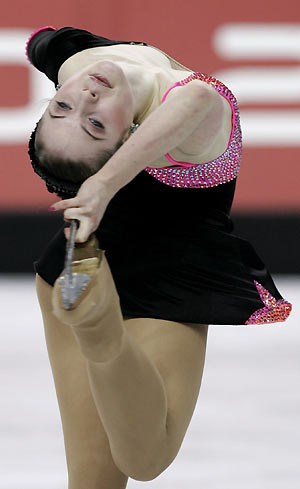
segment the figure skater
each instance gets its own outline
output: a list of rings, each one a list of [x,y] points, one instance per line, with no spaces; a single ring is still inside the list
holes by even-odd
[[[55,211],[64,211],[64,221],[79,221],[72,267],[74,273],[82,273],[89,277],[89,283],[68,311],[63,305],[61,281],[64,277],[65,247],[70,237],[70,229],[62,228],[49,244],[35,266],[37,274],[37,290],[45,327],[46,339],[62,421],[69,478],[69,489],[120,489],[126,487],[128,477],[142,481],[152,480],[164,471],[176,457],[191,419],[199,393],[205,357],[208,325],[266,325],[287,320],[292,306],[279,293],[268,270],[249,242],[235,235],[230,214],[241,157],[241,134],[238,104],[232,92],[219,80],[183,66],[159,49],[142,42],[114,41],[71,26],[58,29],[47,26],[36,31],[26,44],[29,61],[55,84],[57,91],[32,134],[29,143],[29,155],[34,170],[46,183],[48,190],[63,198],[52,206]]]

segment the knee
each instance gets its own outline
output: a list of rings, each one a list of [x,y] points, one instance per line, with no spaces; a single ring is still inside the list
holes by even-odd
[[[151,481],[155,479],[165,471],[170,464],[165,465],[160,463],[158,464],[151,464],[148,462],[146,463],[142,463],[138,464],[136,463],[133,465],[129,466],[126,464],[116,464],[119,470],[125,474],[128,477],[137,481]]]
[[[129,478],[139,481],[149,481],[153,480],[163,473],[169,466],[177,455],[177,453],[172,456],[165,450],[157,449],[155,454],[152,456],[141,450],[141,453],[137,456],[129,458],[127,453],[126,458],[122,457],[122,459],[116,457],[112,454],[115,463],[119,470],[125,474]]]

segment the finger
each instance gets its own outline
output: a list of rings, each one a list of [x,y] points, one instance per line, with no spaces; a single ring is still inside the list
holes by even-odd
[[[64,229],[64,233],[67,240],[70,239],[71,231],[71,226],[70,226],[67,224]],[[78,219],[76,219],[77,223],[78,223],[77,226],[80,226],[80,220]],[[69,219],[65,221],[70,222],[74,220],[75,219]]]
[[[79,219],[79,220],[83,217],[82,212],[80,208],[67,208],[64,212],[64,219],[65,221],[69,221],[73,219]]]
[[[75,238],[75,242],[82,243],[88,240],[89,236],[92,232],[93,231],[92,226],[90,219],[84,216],[81,216],[73,215],[68,219],[65,218],[65,221],[70,222],[74,219],[78,220],[79,222],[79,227],[76,233]],[[64,228],[64,233],[67,240],[70,239],[70,234],[71,230],[69,226]]]
[[[64,228],[64,233],[67,240],[71,239],[70,238],[70,228],[68,227],[69,228]]]
[[[62,200],[51,205],[49,209],[51,210],[58,211],[67,209],[73,207],[79,207],[78,197],[77,199],[77,197],[73,197],[75,198]]]
[[[80,225],[77,231],[75,238],[75,242],[80,243],[86,242],[88,239],[93,230],[92,231],[92,226],[90,221],[88,218],[84,218],[80,220]]]

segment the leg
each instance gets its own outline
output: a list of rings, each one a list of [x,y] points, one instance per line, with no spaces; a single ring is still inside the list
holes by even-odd
[[[52,312],[51,298],[53,289],[37,275],[37,290],[44,321],[46,340],[62,421],[69,478],[69,489],[125,489],[128,477],[117,468],[112,458],[108,439],[96,409],[91,392],[87,374],[86,361],[81,352],[78,344],[70,328],[59,322]]]
[[[97,408],[102,413],[104,422],[111,444],[113,457],[118,467],[133,479],[140,480],[152,480],[163,472],[171,463],[178,453],[191,419],[199,393],[204,365],[208,325],[191,325],[168,321],[145,318],[125,320],[124,325],[132,339],[131,345],[126,354],[120,355],[113,368],[108,368],[105,374],[100,364],[88,361],[88,369],[91,386]]]
[[[88,375],[95,404],[109,440],[112,456],[118,468],[128,476],[138,480],[151,480],[164,471],[177,455],[193,413],[200,387],[204,363],[208,325],[190,325],[169,321],[145,318],[123,320],[120,311],[115,288],[106,260],[104,256],[93,289],[73,311],[64,311],[59,308],[58,301],[60,290],[56,283],[53,294],[55,314],[72,329],[87,360]],[[96,302],[96,296],[101,300],[101,307]]]

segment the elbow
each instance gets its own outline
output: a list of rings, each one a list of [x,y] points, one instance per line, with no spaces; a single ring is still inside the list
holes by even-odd
[[[202,81],[198,80],[194,80],[187,84],[186,86],[193,101],[201,101],[204,103],[212,103],[215,98],[218,97],[218,93],[216,92],[215,88],[208,84]]]
[[[216,90],[213,86],[207,84],[199,86],[195,85],[193,88],[193,93],[192,97],[193,99],[194,107],[201,107],[203,113],[210,116],[218,121],[221,127],[223,122],[224,114],[224,107],[222,97]]]
[[[200,80],[195,80],[190,83],[188,98],[189,99],[189,103],[192,113],[199,113],[200,108],[202,115],[209,113],[213,109],[221,108],[222,106],[221,98],[215,88],[209,85],[205,85],[201,81],[199,85],[199,81]]]

